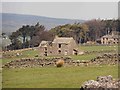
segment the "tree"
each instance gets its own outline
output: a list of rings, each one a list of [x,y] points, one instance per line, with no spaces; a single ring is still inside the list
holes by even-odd
[[[75,24],[66,24],[61,26],[57,26],[57,27],[51,29],[50,32],[54,33],[54,35],[58,35],[60,37],[73,37],[77,43],[80,43],[85,42],[87,37],[83,35],[86,35],[87,31],[88,33],[88,29],[87,25],[78,23],[73,23]]]
[[[29,36],[30,28],[30,26],[29,25],[23,26],[21,26],[23,27],[18,30],[19,34],[19,36],[23,37],[23,48],[25,48],[25,45],[24,45],[26,41],[26,37]]]
[[[24,25],[15,32],[12,33],[12,35],[10,36],[10,38],[12,42],[15,43],[16,42],[16,40],[19,40],[20,41],[19,38],[22,37],[21,39],[23,40],[21,41],[22,42],[22,48],[25,48],[31,46],[31,42],[33,37],[40,35],[45,30],[45,27],[43,25],[41,25],[38,23],[34,25],[32,25],[30,26],[30,25]],[[28,37],[30,37],[30,40],[27,39]],[[29,42],[29,43],[28,42]],[[29,45],[28,45],[29,44]]]
[[[104,26],[105,28],[105,23],[100,20],[98,20],[94,19],[96,20],[91,20],[84,23],[88,25],[89,29],[88,36],[89,34],[89,40],[94,41],[97,39],[99,39],[101,36],[106,35],[102,32],[106,32]]]
[[[32,46],[38,46],[42,40],[51,41],[52,41],[54,37],[53,33],[52,33],[48,31],[44,31],[40,32],[37,33],[36,31],[37,34],[34,36],[33,37],[31,41],[30,42]]]
[[[6,34],[7,33],[3,33],[1,34],[3,39],[4,37],[5,39]]]

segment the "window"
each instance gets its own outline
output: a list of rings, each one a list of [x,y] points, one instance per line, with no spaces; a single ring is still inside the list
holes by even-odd
[[[45,52],[44,55],[47,56],[47,52]]]
[[[47,49],[47,47],[45,47],[45,52]]]
[[[59,44],[59,48],[61,48],[61,44]]]
[[[77,55],[78,53],[78,51],[74,49],[73,50],[73,55]]]
[[[58,50],[58,53],[61,54],[61,50]]]

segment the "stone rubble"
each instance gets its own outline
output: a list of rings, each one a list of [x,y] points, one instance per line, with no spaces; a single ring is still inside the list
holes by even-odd
[[[115,54],[107,53],[102,54],[104,55],[98,56],[90,61],[94,64],[98,64],[100,65],[103,64],[101,65],[106,64],[110,65],[108,64],[113,65],[118,64],[118,63],[120,60],[119,61],[120,54]]]
[[[98,79],[94,80],[91,80],[85,81],[81,87],[82,90],[89,90],[87,89],[91,90],[95,88],[97,89],[95,90],[118,90],[119,87],[120,89],[120,80],[112,79],[114,78],[110,75],[106,76],[100,76],[96,78]]]
[[[65,57],[63,58],[64,62],[64,66],[72,66],[70,65],[75,66],[84,66],[93,65],[91,66],[96,65],[105,65],[103,64],[108,65],[114,65],[118,64],[118,63],[120,60],[119,61],[118,56],[120,56],[120,55],[116,54],[106,54],[106,53],[102,55],[90,60],[73,60],[69,57]],[[15,60],[7,63],[8,64],[3,65],[3,68],[19,68],[32,67],[36,67],[51,66],[56,66],[56,62],[60,59],[62,58],[60,57],[56,58],[23,58],[19,60]]]

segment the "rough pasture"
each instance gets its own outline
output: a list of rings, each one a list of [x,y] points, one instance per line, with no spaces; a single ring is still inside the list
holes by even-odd
[[[111,66],[105,65],[101,66],[94,66],[82,67],[78,66],[74,67],[60,67],[62,68],[53,67],[35,68],[29,68],[23,69],[19,68],[11,69],[3,69],[3,88],[80,88],[80,87],[83,83],[84,82],[88,80],[95,80],[97,76],[101,76],[112,75],[114,79],[115,78],[118,78],[118,66],[114,66],[114,65]]]
[[[115,78],[118,78],[118,67],[116,63],[116,57],[113,58],[114,63],[110,63],[112,62],[112,58],[111,60],[112,54],[110,58],[109,57],[110,55],[103,54],[107,52],[106,51],[110,53],[117,52],[117,46],[95,46],[80,46],[80,48],[86,52],[90,52],[88,53],[83,55],[77,56],[69,56],[72,60],[74,66],[67,67],[65,66],[60,68],[56,68],[56,66],[48,66],[40,68],[39,67],[29,68],[31,67],[23,68],[3,68],[3,80],[2,85],[3,83],[3,88],[62,88],[80,88],[80,87],[83,83],[84,82],[91,79],[95,80],[97,76],[103,76],[112,75],[114,79]],[[43,58],[39,56],[39,51],[36,49],[31,49],[29,50],[22,51],[18,52],[23,54],[17,56],[18,55],[14,54],[15,51],[12,52],[15,56],[11,57],[5,57],[2,59],[3,65],[7,64],[11,62],[12,62],[13,64],[14,60],[18,60],[18,63],[21,59],[24,61],[24,59],[29,58],[27,59],[32,58],[32,59]],[[95,64],[93,65],[89,66],[89,64],[86,68],[86,66],[78,66],[77,62],[93,62]],[[51,56],[49,57],[45,57],[45,59],[51,59],[55,56]],[[108,63],[109,60],[110,61],[109,64],[101,64],[101,62],[104,63]],[[95,65],[96,62],[102,65]],[[11,52],[7,52],[4,54],[10,54]],[[45,61],[46,65],[49,65],[49,63]],[[102,54],[105,58],[105,59],[102,57],[101,58]],[[22,64],[26,63],[26,60],[25,62],[22,62]],[[108,60],[108,61],[104,62],[104,60]],[[57,58],[56,56],[55,58]],[[107,57],[108,59],[106,59]],[[66,61],[65,62],[66,64]]]

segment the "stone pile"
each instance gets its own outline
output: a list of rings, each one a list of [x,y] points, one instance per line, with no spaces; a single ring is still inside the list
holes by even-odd
[[[3,68],[20,68],[33,67],[38,67],[51,66],[55,66],[57,61],[61,58],[47,58],[49,59],[43,58],[22,58],[24,59],[16,60],[12,61],[7,63],[8,64],[3,65]],[[67,61],[67,62],[71,59],[69,58],[64,58],[65,62]]]
[[[120,80],[118,80],[112,79],[114,78],[110,75],[106,76],[100,76],[96,78],[98,79],[94,80],[91,80],[84,82],[82,86],[81,85],[81,90],[89,90],[87,89],[92,90],[96,88],[96,90],[118,90],[119,87],[120,89]]]
[[[62,58],[30,58],[32,59],[28,58],[23,58],[25,59],[16,60],[9,62],[2,67],[5,68],[20,68],[33,67],[37,67],[52,66],[56,66],[57,62],[58,61]],[[80,66],[85,65],[89,62],[88,61],[78,60],[72,60],[71,58],[67,57],[61,59],[65,60],[64,61],[64,66]]]
[[[61,58],[64,60],[64,66],[81,66],[96,65],[105,65],[103,64],[110,65],[114,65],[118,63],[118,56],[120,55],[116,54],[105,54],[101,56],[99,56],[91,60],[73,60],[69,57]],[[16,60],[9,62],[2,67],[5,68],[3,67],[9,68],[19,68],[32,67],[36,67],[51,66],[56,66],[56,62],[60,59],[62,59],[59,57],[57,58],[26,58],[18,60]]]
[[[55,60],[52,60],[48,59],[50,60],[46,59],[48,60],[44,59],[21,59],[19,60],[15,60],[8,63],[3,66],[3,67],[10,68],[21,68],[32,67],[36,67],[40,66],[39,67],[47,66],[50,65],[48,66],[53,65],[55,64]]]
[[[102,65],[100,64],[104,65],[102,64],[113,65],[118,64],[119,60],[120,54],[114,54],[106,53],[100,56],[97,56],[97,57],[91,60],[92,65],[93,64],[95,64]]]

